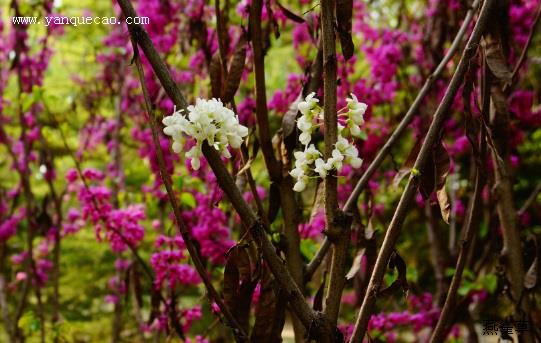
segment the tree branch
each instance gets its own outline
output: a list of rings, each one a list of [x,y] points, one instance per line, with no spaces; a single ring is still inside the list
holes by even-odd
[[[345,274],[347,254],[350,238],[350,225],[344,219],[339,210],[337,192],[337,180],[336,173],[329,173],[325,179],[325,210],[327,230],[324,234],[333,242],[329,284],[326,291],[324,312],[332,324],[336,325],[339,313],[341,298],[346,279]],[[326,160],[330,159],[338,137],[337,126],[337,66],[335,36],[335,0],[321,0],[321,26],[323,50],[324,94],[324,142],[325,146],[324,155]]]

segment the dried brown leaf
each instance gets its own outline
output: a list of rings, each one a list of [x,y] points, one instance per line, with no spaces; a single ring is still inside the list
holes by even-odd
[[[364,247],[363,249],[359,250],[353,261],[352,265],[350,269],[346,275],[346,279],[349,280],[353,279],[357,274],[359,271],[361,267],[362,258],[363,258],[365,251]]]
[[[299,23],[301,24],[305,22],[305,20],[300,16],[294,13],[285,7],[278,1],[276,1],[276,3],[285,16],[289,19],[297,23]]]
[[[536,286],[537,282],[538,272],[538,266],[539,262],[538,261],[538,257],[536,256],[524,277],[524,287],[527,289],[532,289]]]
[[[281,334],[285,319],[286,297],[281,294],[277,295],[277,291],[274,286],[274,281],[269,271],[265,269],[261,282],[261,287],[259,301],[255,311],[255,321],[251,336],[251,342],[273,343],[282,341]]]
[[[222,70],[220,54],[217,51],[212,57],[209,67],[209,73],[211,84],[211,90],[213,98],[220,98],[222,91]]]
[[[493,75],[500,80],[507,83],[511,81],[512,73],[511,69],[510,69],[501,44],[498,39],[494,39],[489,36],[488,38],[484,40],[486,60],[488,66]]]
[[[244,37],[241,37],[238,42],[231,62],[229,68],[222,98],[222,101],[225,103],[230,102],[233,98],[239,87],[241,79],[244,69],[246,61],[246,41]]]
[[[440,141],[436,146],[434,150],[435,179],[436,187],[436,193],[438,202],[442,216],[443,220],[449,225],[449,218],[450,214],[451,206],[445,185],[446,183],[446,179],[449,173],[450,163],[450,159],[446,149]]]
[[[354,51],[354,45],[351,34],[352,26],[353,0],[337,0],[336,5],[337,29],[338,34],[340,41],[342,53],[346,61],[350,59],[353,55]]]

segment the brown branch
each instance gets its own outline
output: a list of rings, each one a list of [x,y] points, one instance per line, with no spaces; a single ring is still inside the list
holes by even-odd
[[[414,198],[419,181],[419,177],[414,173],[410,173],[410,177],[387,230],[384,240],[376,261],[364,299],[359,312],[351,339],[352,343],[361,342],[365,334],[372,311],[375,304],[382,280],[386,270],[388,260],[401,231],[402,225],[407,214],[409,206]],[[465,75],[468,70],[470,61],[476,51],[481,37],[485,30],[495,0],[486,0],[480,12],[478,20],[475,26],[443,98],[435,113],[426,138],[417,157],[413,168],[418,171],[424,166],[432,150],[433,145],[439,137],[441,129],[449,113],[449,109],[461,85]]]
[[[493,140],[490,145],[491,155],[494,166],[494,180],[493,188],[496,200],[496,209],[502,234],[502,247],[500,255],[500,262],[505,268],[505,273],[509,286],[508,294],[515,305],[514,320],[528,320],[530,313],[529,297],[524,297],[524,281],[525,270],[522,252],[520,228],[517,221],[517,215],[514,204],[513,193],[513,184],[511,172],[509,139],[511,134],[510,127],[510,117],[503,89],[504,83],[488,64],[489,59],[488,54],[490,47],[501,46],[503,38],[501,25],[497,24],[498,18],[507,17],[508,3],[501,3],[495,10],[496,19],[489,25],[487,34],[484,38],[485,44],[485,63],[483,73],[487,82],[485,87],[490,96],[490,103],[489,116],[490,120],[489,131]],[[519,333],[519,341],[524,342],[534,342],[533,335],[529,332]]]
[[[517,213],[519,217],[523,215],[528,209],[530,206],[536,202],[537,196],[541,191],[541,183],[539,183],[524,203],[523,205]]]
[[[485,184],[486,176],[482,169],[483,158],[485,149],[484,136],[484,130],[481,128],[481,136],[480,145],[481,156],[476,156],[476,161],[475,184],[473,194],[470,200],[466,217],[464,224],[463,235],[460,246],[454,274],[446,296],[442,311],[430,340],[430,342],[443,342],[449,330],[452,316],[457,304],[457,291],[460,286],[464,269],[467,262],[468,252],[478,230],[481,218],[482,204],[482,191]]]
[[[430,260],[436,281],[436,290],[435,297],[437,306],[440,307],[444,304],[445,294],[447,287],[447,281],[444,273],[448,258],[447,251],[445,248],[445,244],[442,240],[442,235],[439,234],[440,232],[433,214],[432,204],[427,200],[425,204],[425,209],[427,232],[430,255]]]
[[[269,174],[272,181],[279,181],[281,177],[281,168],[279,162],[275,157],[269,125],[264,68],[264,55],[262,45],[263,41],[261,25],[262,0],[253,0],[250,9],[250,31],[252,44],[255,79],[256,107],[256,114],[259,137],[260,145]]]
[[[212,169],[215,174],[219,184],[226,194],[241,218],[245,226],[249,228],[253,237],[262,251],[265,259],[270,269],[282,288],[288,295],[288,300],[291,308],[306,328],[311,328],[310,335],[325,334],[329,335],[330,330],[328,324],[322,316],[311,309],[306,302],[302,293],[280,258],[276,253],[274,247],[266,235],[263,226],[245,202],[233,179],[222,162],[217,152],[204,141],[202,147],[203,151]]]
[[[308,282],[310,280],[317,269],[323,261],[327,253],[331,246],[331,242],[327,239],[322,242],[322,243],[318,250],[311,261],[306,265],[304,277],[305,277],[305,282]]]
[[[339,313],[341,298],[346,279],[345,275],[347,254],[350,238],[350,225],[346,224],[339,211],[337,191],[337,180],[336,173],[329,173],[324,180],[325,194],[325,211],[327,227],[326,236],[333,242],[329,284],[326,291],[324,312],[331,323],[336,326]],[[321,0],[321,28],[323,49],[324,95],[324,143],[325,147],[324,154],[326,160],[331,158],[338,137],[337,126],[337,66],[335,36],[335,0]]]

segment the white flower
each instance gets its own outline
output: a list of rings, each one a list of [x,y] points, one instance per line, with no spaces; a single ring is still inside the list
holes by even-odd
[[[180,153],[182,150],[182,146],[180,142],[176,141],[174,141],[172,145],[172,148],[175,153]]]
[[[290,175],[295,178],[298,179],[304,177],[304,172],[302,168],[298,168],[296,167],[290,171]]]
[[[361,158],[357,157],[351,157],[353,158],[349,158],[349,163],[352,167],[356,169],[361,167],[363,160]]]
[[[295,184],[293,188],[294,191],[298,192],[302,192],[306,187],[306,183],[304,179],[299,179]]]
[[[305,132],[311,130],[313,125],[311,120],[308,119],[308,116],[304,115],[300,117],[297,122],[297,127],[303,132]]]
[[[324,179],[326,177],[329,170],[329,166],[323,159],[319,158],[315,161],[315,166],[314,171],[319,174],[320,177]]]
[[[348,121],[348,126],[350,130],[351,135],[355,137],[359,137],[361,134],[361,130],[359,126],[352,121]]]
[[[311,139],[311,134],[308,132],[302,132],[299,137],[299,141],[304,145],[308,145],[310,143]]]
[[[190,151],[186,153],[186,157],[191,159],[192,167],[196,170],[200,168],[201,146],[205,140],[226,158],[232,157],[227,147],[231,146],[234,150],[240,148],[244,139],[248,134],[248,129],[244,126],[240,124],[238,118],[233,111],[225,107],[221,101],[216,99],[207,100],[198,98],[195,105],[191,105],[187,107],[188,114],[187,118],[182,115],[183,110],[176,111],[171,115],[163,118],[162,122],[165,126],[163,132],[167,135],[173,137],[173,150],[178,154],[182,149],[182,134],[189,136],[196,140],[196,145]]]
[[[352,144],[348,146],[344,152],[345,158],[345,162],[349,164],[354,168],[359,168],[362,164],[363,160],[362,159],[358,157],[358,151],[356,147]]]
[[[339,136],[335,145],[336,149],[340,152],[345,152],[348,147],[350,146],[350,142],[345,138],[341,136]],[[334,154],[334,151],[333,152]]]
[[[331,157],[327,160],[328,168],[333,169],[340,171],[342,167],[344,158],[343,154],[337,149],[335,148],[332,152],[332,157]]]
[[[315,96],[315,92],[312,92],[306,97],[304,101],[300,102],[297,106],[299,111],[304,115],[307,115],[313,108],[317,106],[317,104],[319,101]]]
[[[293,188],[294,191],[301,192],[306,188],[310,178],[315,174],[322,178],[326,178],[330,171],[334,170],[339,173],[344,164],[348,164],[355,168],[359,168],[362,164],[363,160],[358,157],[358,150],[346,136],[355,137],[361,136],[362,132],[360,127],[364,122],[364,114],[367,108],[366,104],[359,102],[355,95],[351,93],[351,98],[346,99],[348,112],[347,111],[346,127],[337,122],[338,137],[331,155],[326,161],[322,158],[322,153],[316,148],[314,144],[310,144],[312,132],[316,129],[318,121],[323,120],[323,111],[318,105],[319,100],[315,97],[315,93],[310,93],[306,99],[298,104],[298,109],[302,114],[297,123],[297,128],[302,132],[299,136],[299,141],[305,146],[304,151],[298,151],[294,152],[295,160],[295,167],[289,174],[297,180]]]
[[[315,148],[314,144],[312,144],[306,148],[304,153],[308,161],[312,162],[320,156],[322,155],[319,150]]]
[[[348,104],[348,110],[349,108],[348,114],[349,118],[356,124],[361,126],[364,122],[364,112],[365,114],[367,108],[367,104],[358,101],[357,97],[353,94],[351,94],[351,98],[347,98],[346,100]]]

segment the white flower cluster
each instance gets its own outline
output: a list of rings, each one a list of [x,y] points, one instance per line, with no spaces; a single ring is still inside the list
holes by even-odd
[[[202,144],[205,140],[225,157],[227,158],[231,157],[228,146],[236,149],[240,148],[244,137],[248,136],[248,128],[240,124],[238,118],[233,111],[225,107],[221,101],[216,99],[208,100],[197,98],[195,106],[191,105],[187,107],[188,117],[182,115],[183,110],[174,111],[172,115],[165,117],[162,122],[165,126],[164,133],[173,138],[173,142],[172,149],[177,153],[181,152],[182,148],[181,140],[184,133],[196,140],[196,145],[186,153],[186,157],[191,158],[191,162],[192,168],[196,170],[200,168],[200,158],[202,154],[201,148]]]
[[[297,122],[297,126],[301,133],[298,140],[305,146],[304,151],[296,151],[294,154],[296,160],[295,167],[289,174],[297,180],[294,186],[295,191],[300,192],[305,189],[310,177],[318,177],[325,178],[331,170],[340,171],[345,163],[350,165],[354,168],[359,168],[362,163],[362,159],[358,157],[358,149],[345,137],[348,136],[360,137],[362,133],[360,127],[364,122],[364,114],[367,108],[366,104],[358,101],[355,95],[351,94],[351,98],[346,99],[347,103],[347,112],[339,111],[338,115],[345,118],[345,127],[338,122],[338,139],[332,152],[332,156],[325,161],[322,157],[322,153],[312,144],[310,144],[312,134],[320,124],[317,122],[323,119],[323,109],[318,105],[319,101],[315,96],[315,93],[311,93],[303,101],[298,104],[298,109],[302,114]]]

